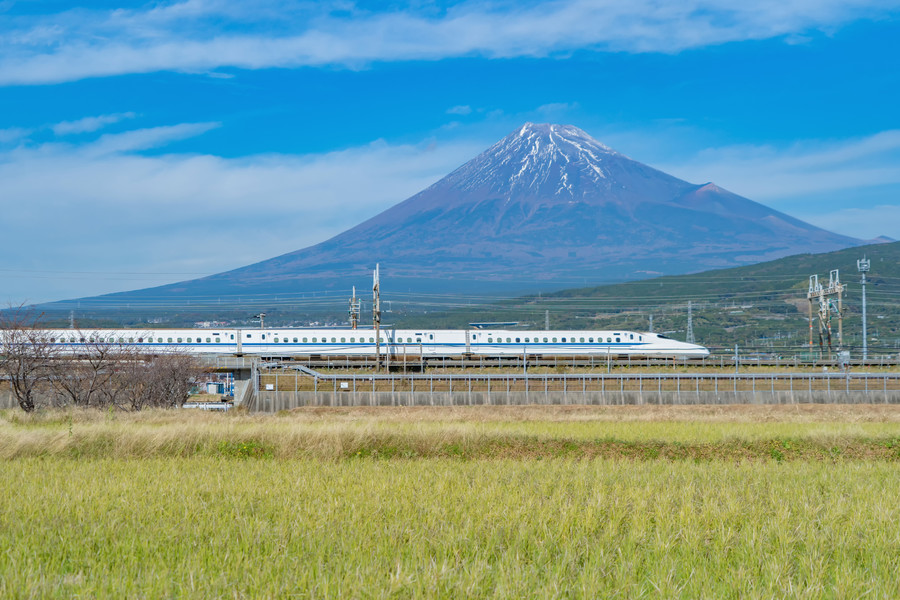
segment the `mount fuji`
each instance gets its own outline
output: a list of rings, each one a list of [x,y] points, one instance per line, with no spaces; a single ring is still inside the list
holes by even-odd
[[[744,265],[804,252],[823,252],[862,244],[860,240],[826,231],[711,184],[691,184],[622,155],[573,126],[527,123],[430,187],[370,219],[322,243],[221,274],[145,290],[113,294],[92,299],[115,304],[151,298],[171,306],[180,299],[281,294],[331,290],[348,291],[351,285],[365,285],[376,262],[381,262],[383,291],[477,295],[523,293]]]

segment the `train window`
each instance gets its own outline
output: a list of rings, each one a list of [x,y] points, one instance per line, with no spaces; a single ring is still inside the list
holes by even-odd
[[[557,342],[557,338],[555,337],[553,337],[552,340],[553,343],[556,343]]]
[[[334,337],[331,338],[332,343],[336,343],[336,338]]]
[[[246,333],[246,338],[248,338],[248,340],[251,336],[252,335],[248,333],[247,335]]]
[[[488,339],[488,343],[493,343],[493,339],[489,337]]]
[[[218,338],[215,338],[215,342],[218,343],[220,343],[220,338],[216,337]]]
[[[416,342],[419,343],[423,342],[422,341],[422,338],[418,337],[417,339],[416,337]]]
[[[233,335],[235,334],[230,334],[230,339],[232,339],[233,340],[235,336]],[[218,338],[217,339],[218,341]]]
[[[182,343],[182,338],[178,337],[180,338],[177,338],[177,343]]]
[[[133,343],[134,341],[134,339],[132,338],[128,338],[128,343]]]
[[[529,343],[530,339],[531,338],[526,337],[525,339],[525,343]]]
[[[639,335],[638,341],[642,341],[642,336]]]
[[[138,338],[138,343],[143,343],[143,338]]]
[[[511,343],[511,338],[507,337],[506,340],[507,343]]]
[[[370,343],[374,343],[374,338],[370,337],[369,340]]]
[[[210,343],[211,342],[211,338],[206,338],[206,343]]]
[[[317,342],[317,338],[315,337],[313,337],[312,340],[313,343],[316,343]]]
[[[633,340],[634,339],[634,335],[633,334],[629,334],[629,338]]]
[[[293,343],[297,343],[298,342],[298,338],[294,337],[293,339]]]
[[[170,343],[172,342],[172,338],[167,338],[167,342]],[[161,338],[160,341],[162,341]]]
[[[543,340],[544,343],[547,343],[548,342],[548,338],[544,337]]]
[[[191,343],[192,342],[192,338],[187,338],[187,343]]]
[[[518,338],[515,338],[516,343],[520,343],[520,338],[516,337]]]
[[[594,342],[594,338],[592,337],[589,338],[589,343],[593,343]]]
[[[431,340],[435,339],[434,338],[433,334],[429,334],[429,339]]]
[[[345,337],[341,337],[341,343],[345,343],[346,342],[346,338]]]
[[[305,338],[302,338],[303,343],[307,343],[308,342],[308,338],[307,337],[303,337]]]
[[[607,343],[611,343],[612,342],[612,338],[611,337],[607,337]]]
[[[566,343],[566,339],[564,336],[561,340],[562,343]]]
[[[583,337],[582,337],[579,339],[580,343],[584,343],[584,341],[585,341]]]
[[[52,343],[56,343],[56,339],[52,337],[50,339],[51,344]]]
[[[277,337],[274,338],[274,343],[279,343],[279,338]]]
[[[622,342],[621,341],[621,340],[618,336],[616,339],[617,344],[618,343]]]

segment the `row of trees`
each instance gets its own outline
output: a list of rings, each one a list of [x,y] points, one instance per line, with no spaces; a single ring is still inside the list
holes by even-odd
[[[153,357],[125,344],[110,344],[91,340],[90,336],[76,333],[76,337],[86,339],[77,355],[56,343],[40,325],[40,319],[20,309],[0,313],[0,377],[7,380],[12,393],[23,411],[30,412],[43,405],[115,408],[132,411],[153,407],[178,407],[187,399],[190,389],[203,373],[194,357],[183,353],[166,353]]]

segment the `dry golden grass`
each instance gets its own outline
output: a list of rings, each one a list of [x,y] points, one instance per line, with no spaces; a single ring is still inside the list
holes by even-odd
[[[662,458],[725,459],[900,459],[900,410],[894,405],[797,405],[793,406],[657,406],[581,407],[574,406],[353,408],[306,408],[267,416],[238,412],[219,414],[188,410],[163,410],[132,413],[75,410],[41,411],[29,415],[16,411],[0,411],[0,459],[43,456],[127,458],[213,456],[338,459],[357,456],[417,458],[430,457],[483,458],[598,457],[644,459]]]

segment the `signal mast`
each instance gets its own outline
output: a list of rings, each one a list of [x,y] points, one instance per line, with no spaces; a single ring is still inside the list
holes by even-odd
[[[351,328],[353,330],[357,329],[360,316],[361,304],[359,300],[357,299],[356,294],[355,286],[352,287],[352,296],[349,302],[349,313]]]
[[[857,260],[857,264],[858,270],[861,274],[862,298],[862,332],[863,338],[862,347],[863,361],[867,361],[867,324],[866,301],[866,275],[870,269],[870,260],[864,257],[865,258]]]
[[[381,317],[380,294],[379,269],[379,265],[377,264],[374,272],[373,283],[373,323],[375,331],[376,348],[375,365],[376,372],[380,371],[380,333]]]

